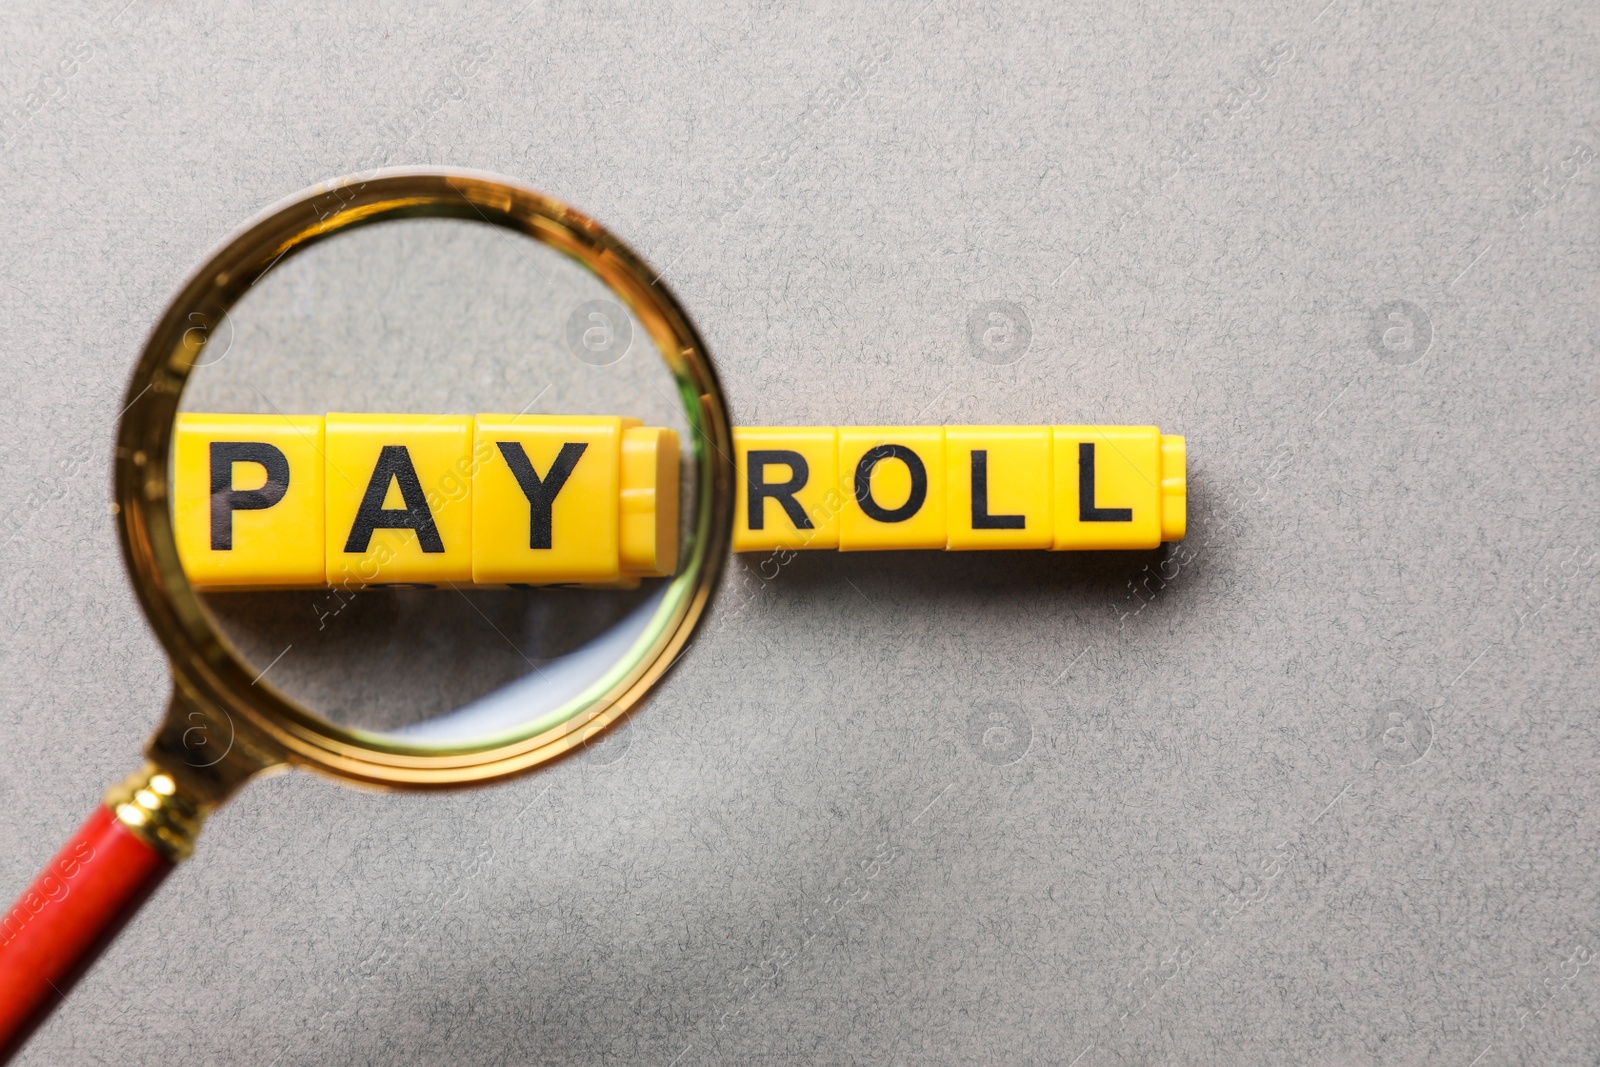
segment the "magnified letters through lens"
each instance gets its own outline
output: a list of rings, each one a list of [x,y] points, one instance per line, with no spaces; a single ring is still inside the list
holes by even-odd
[[[680,506],[682,441],[691,433],[671,370],[650,338],[597,275],[550,246],[471,219],[406,219],[365,227],[317,245],[263,277],[229,312],[233,337],[228,358],[195,369],[180,404],[172,478],[174,529],[182,563],[217,629],[267,685],[337,726],[408,745],[469,745],[527,727],[600,679],[657,610],[688,537],[680,525],[695,509]],[[649,559],[625,557],[624,498],[650,495]],[[571,339],[573,315],[601,317],[589,349]],[[628,349],[601,362],[592,352],[627,336]],[[646,454],[637,479],[625,462],[630,447]]]
[[[188,857],[205,816],[257,772],[290,764],[381,787],[438,788],[509,777],[574,749],[635,707],[672,665],[702,618],[728,549],[733,490],[728,414],[713,367],[692,324],[654,272],[593,220],[507,179],[468,172],[407,169],[341,179],[282,202],[237,233],[183,286],[152,333],[134,374],[118,435],[115,508],[134,587],[173,664],[174,695],[140,770],[118,785],[0,924],[0,1060],[14,1052],[177,861]]]

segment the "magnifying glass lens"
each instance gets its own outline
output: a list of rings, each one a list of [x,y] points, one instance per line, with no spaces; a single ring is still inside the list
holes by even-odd
[[[255,679],[358,744],[429,753],[485,747],[581,722],[655,639],[681,563],[695,549],[691,423],[683,391],[651,335],[624,299],[570,255],[521,234],[475,221],[427,218],[386,221],[345,231],[287,258],[258,280],[219,321],[198,326],[203,344],[179,406],[171,470],[173,524],[185,573],[217,629]]]

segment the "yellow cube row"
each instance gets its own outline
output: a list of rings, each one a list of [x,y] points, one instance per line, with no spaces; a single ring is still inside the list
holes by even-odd
[[[427,416],[329,413],[326,417],[184,414],[177,421],[173,475],[175,533],[182,564],[193,586],[206,589],[403,584],[633,584],[639,577],[669,575],[677,568],[679,442],[675,432],[623,418],[532,415]]]
[[[1150,426],[953,426],[929,427],[736,428],[733,433],[738,473],[734,550],[835,549],[846,551],[898,549],[992,550],[997,549],[1139,549],[1183,539],[1186,525],[1185,440]]]
[[[192,584],[207,589],[390,584],[630,584],[640,577],[673,574],[677,559],[678,441],[674,432],[618,417],[334,415],[324,417],[184,414],[176,424],[174,511],[179,552]],[[1151,426],[738,428],[733,431],[738,472],[733,547],[737,552],[783,549],[1137,549],[1183,538],[1186,524],[1185,441]]]

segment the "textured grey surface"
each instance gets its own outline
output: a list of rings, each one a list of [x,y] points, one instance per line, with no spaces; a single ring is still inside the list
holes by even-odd
[[[0,692],[0,876],[19,888],[113,780],[127,771],[165,696],[164,664],[124,583],[108,515],[106,454],[128,365],[175,284],[237,222],[305,184],[381,162],[454,163],[513,174],[595,213],[665,270],[719,358],[738,419],[752,423],[1129,421],[1189,435],[1190,539],[1170,554],[818,556],[734,563],[718,615],[647,712],[585,757],[511,785],[446,797],[374,796],[301,774],[255,783],[210,823],[200,848],[37,1038],[24,1063],[377,1063],[1593,1063],[1600,1055],[1596,666],[1600,8],[1592,4],[1297,3],[1020,9],[949,0],[857,5],[535,4],[427,15],[405,8],[13,4],[0,34],[0,354],[4,358]],[[997,320],[987,302],[1021,306],[1029,337]]]

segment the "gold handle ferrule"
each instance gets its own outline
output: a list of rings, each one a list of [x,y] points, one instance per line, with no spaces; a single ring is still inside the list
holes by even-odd
[[[141,769],[107,791],[104,802],[126,829],[175,864],[191,855],[202,824],[211,807],[181,787],[176,778],[148,760]]]

